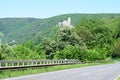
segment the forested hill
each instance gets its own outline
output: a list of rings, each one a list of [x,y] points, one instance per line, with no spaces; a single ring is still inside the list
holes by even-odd
[[[52,35],[55,35],[57,27],[58,22],[65,20],[69,17],[71,17],[72,23],[72,25],[76,25],[76,24],[80,23],[81,20],[85,18],[95,18],[95,19],[100,18],[102,18],[100,19],[105,18],[109,20],[109,19],[113,19],[119,17],[120,15],[120,14],[64,14],[66,15],[61,15],[48,18],[43,19],[33,18],[0,18],[0,33],[2,33],[5,35],[2,38],[2,42],[8,42],[6,43],[13,41],[11,40],[15,40],[18,43],[22,43],[27,41],[29,40],[33,40],[37,43],[38,42],[44,38],[46,37],[48,38],[55,37]]]

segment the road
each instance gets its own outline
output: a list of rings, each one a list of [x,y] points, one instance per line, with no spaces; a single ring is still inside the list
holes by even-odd
[[[25,76],[12,78],[6,79],[3,80],[113,80],[116,76],[120,75],[120,63],[116,63],[114,64],[101,65],[95,66],[84,67],[82,68],[70,69],[58,71],[45,73],[40,74],[32,75]]]

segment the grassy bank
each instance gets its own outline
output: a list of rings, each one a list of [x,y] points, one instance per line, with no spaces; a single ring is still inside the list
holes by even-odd
[[[120,76],[119,78],[116,80],[120,80]]]
[[[104,62],[106,63],[102,62],[103,63],[99,62],[94,62],[96,63],[91,63],[81,64],[67,65],[62,65],[56,66],[46,67],[34,68],[30,68],[22,70],[12,70],[0,71],[0,79],[13,77],[22,76],[28,75],[41,73],[54,71],[68,69],[76,68],[90,66],[98,65],[110,63],[114,63],[112,62],[106,62],[108,63]]]

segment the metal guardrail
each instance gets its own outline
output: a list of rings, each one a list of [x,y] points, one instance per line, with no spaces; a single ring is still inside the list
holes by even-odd
[[[78,60],[0,60],[0,70],[14,69],[26,68],[35,67],[40,67],[49,66],[62,65],[73,64],[77,64],[81,62]]]

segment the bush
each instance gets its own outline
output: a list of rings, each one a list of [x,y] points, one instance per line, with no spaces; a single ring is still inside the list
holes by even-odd
[[[97,49],[88,49],[90,50],[83,49],[79,48],[81,47],[75,46],[69,46],[63,49],[64,50],[56,51],[54,58],[55,56],[55,59],[79,59],[81,62],[88,61],[102,60],[106,58],[106,54],[101,52],[97,51]]]
[[[57,50],[54,57],[57,59],[79,59],[79,53],[81,53],[81,51],[82,51],[80,47],[76,46],[68,46],[62,50],[58,51]]]

